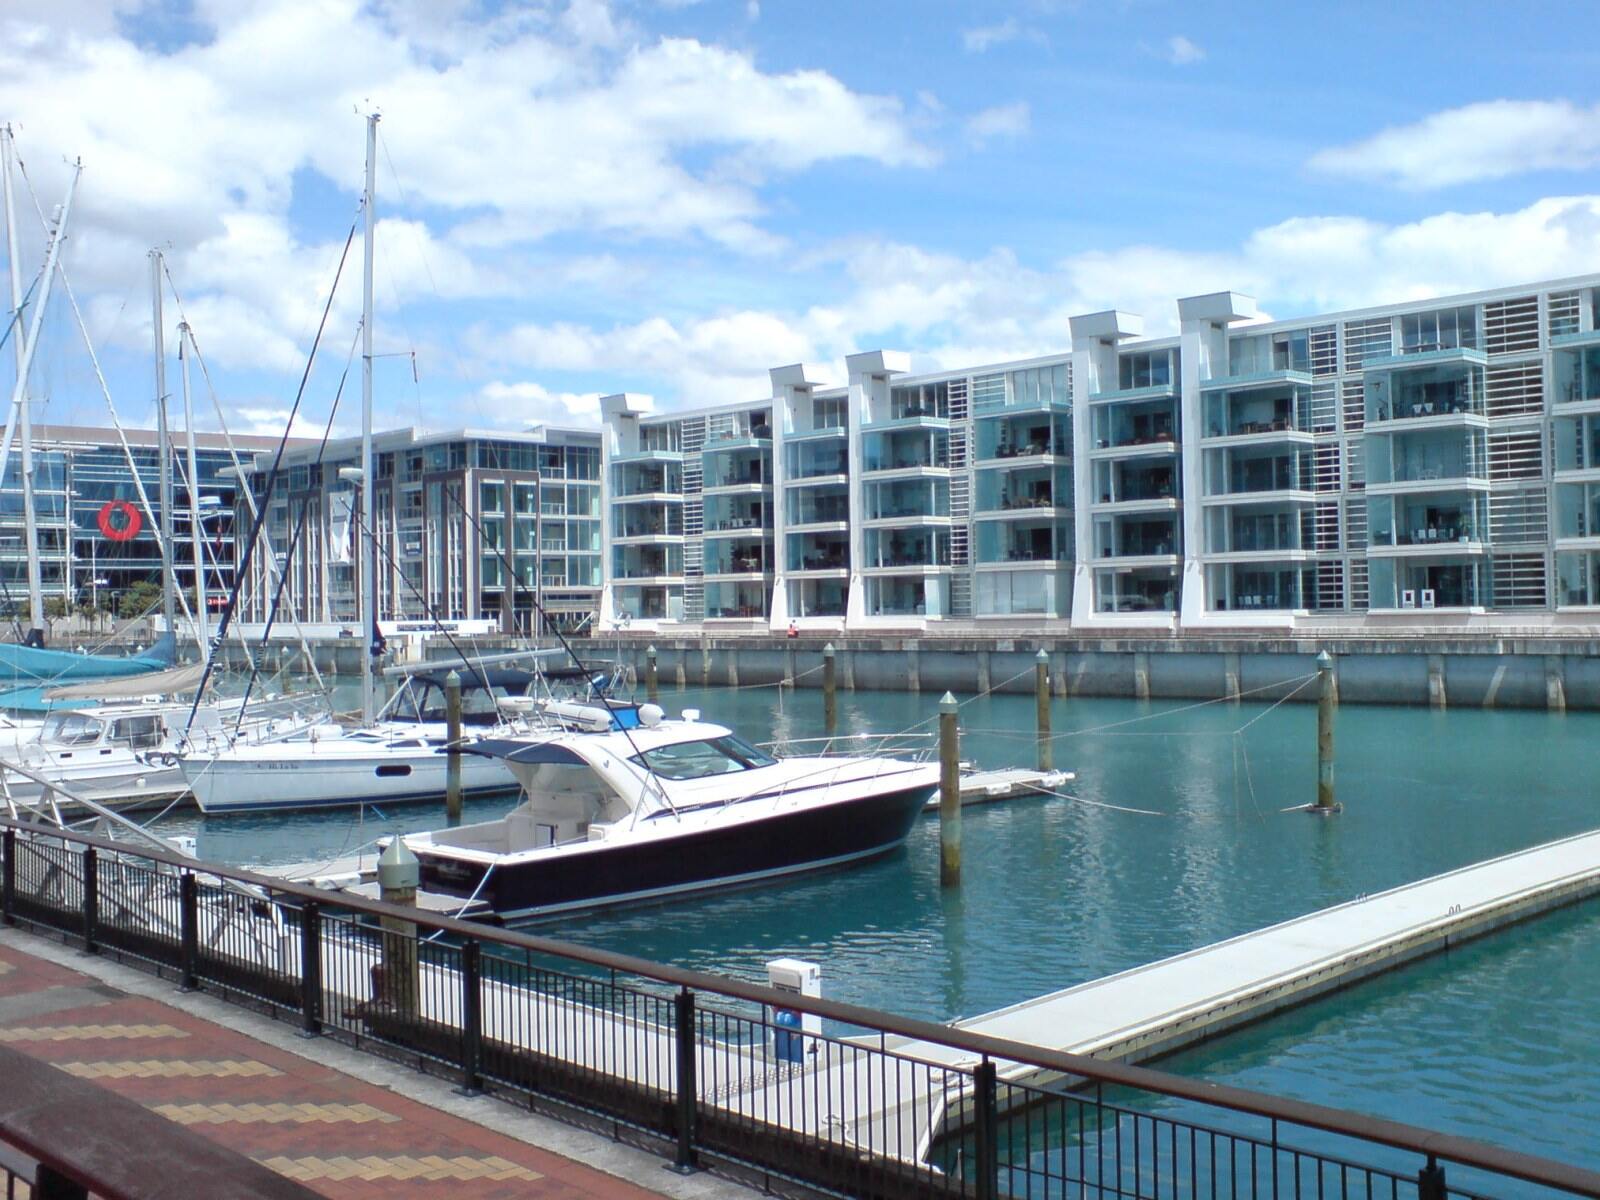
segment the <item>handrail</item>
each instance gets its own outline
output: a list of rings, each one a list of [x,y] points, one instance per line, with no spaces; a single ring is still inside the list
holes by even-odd
[[[1064,1076],[1181,1099],[1411,1152],[1588,1197],[1600,1198],[1600,1172],[1481,1142],[1474,1139],[1318,1104],[1004,1039],[838,1001],[816,998],[614,952],[488,926],[342,892],[338,893],[245,870],[206,864],[203,872],[277,893],[376,917],[398,918],[417,927],[518,950],[556,957],[685,989],[807,1014],[880,1033],[964,1051],[975,1060],[987,1059],[1038,1067]],[[51,829],[47,836],[126,854],[128,845],[87,835]],[[197,864],[176,855],[140,850],[139,857],[192,870]],[[0,827],[39,833],[37,828],[0,816]]]

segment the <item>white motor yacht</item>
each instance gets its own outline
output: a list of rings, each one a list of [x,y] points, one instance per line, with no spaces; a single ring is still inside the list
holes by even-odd
[[[659,707],[607,704],[544,710],[567,721],[568,729],[538,731],[528,737],[484,739],[468,749],[507,765],[522,786],[525,800],[502,819],[405,836],[404,842],[418,857],[425,890],[481,900],[498,918],[510,920],[742,883],[864,859],[899,846],[938,785],[938,766],[883,757],[775,758],[741,740],[727,727],[701,721],[691,709],[680,720],[667,720]]]

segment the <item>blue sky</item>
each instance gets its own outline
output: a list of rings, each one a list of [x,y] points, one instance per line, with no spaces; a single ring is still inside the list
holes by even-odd
[[[909,350],[917,368],[968,365],[1064,349],[1068,315],[1113,306],[1142,312],[1152,333],[1172,327],[1175,296],[1235,287],[1276,317],[1600,269],[1600,134],[1593,8],[1583,4],[1487,5],[1110,3],[793,3],[774,0],[544,0],[540,2],[296,0],[9,0],[0,16],[0,100],[45,209],[60,201],[72,156],[85,162],[65,261],[121,412],[141,425],[151,414],[146,249],[161,245],[232,426],[281,429],[360,188],[364,108],[381,110],[377,338],[379,423],[441,427],[591,420],[599,393],[640,390],[666,408],[762,396],[767,367],[803,359],[838,374],[844,353],[881,346]],[[54,305],[41,346],[38,383],[48,421],[101,421],[105,408],[69,310]],[[356,324],[355,274],[341,293],[304,411],[307,428],[323,422]],[[23,274],[36,272],[44,243],[36,220],[24,225]],[[335,424],[351,430],[358,416],[347,401]]]

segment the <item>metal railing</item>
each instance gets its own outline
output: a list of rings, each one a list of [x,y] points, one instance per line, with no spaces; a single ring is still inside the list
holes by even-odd
[[[1447,1196],[1600,1194],[1598,1173],[1450,1135],[1337,1109],[1061,1052],[367,900],[88,837],[1,820],[3,921],[44,930],[327,1035],[668,1153],[679,1167],[711,1166],[762,1184],[851,1196],[1142,1200],[1329,1199],[1440,1200]]]

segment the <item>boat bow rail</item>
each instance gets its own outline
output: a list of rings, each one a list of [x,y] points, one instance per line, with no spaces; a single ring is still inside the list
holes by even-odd
[[[336,1037],[558,1115],[604,1122],[617,1135],[663,1151],[682,1167],[713,1166],[744,1177],[788,1180],[833,1194],[990,1200],[1001,1195],[1188,1196],[1198,1200],[1232,1200],[1249,1195],[1372,1196],[1422,1200],[1507,1193],[1600,1197],[1600,1174],[1581,1167],[1363,1114],[1043,1048],[877,1011],[305,886],[60,830],[46,833],[0,818],[3,920],[59,935]],[[110,914],[99,866],[107,855],[167,882],[171,916],[149,927]],[[226,927],[200,900],[202,876],[253,890]],[[1073,1090],[1045,1090],[1004,1081],[1019,1064],[1072,1080]],[[938,1046],[941,1063],[893,1050],[915,1044]],[[800,1013],[826,1022],[818,1032],[795,1019]]]

